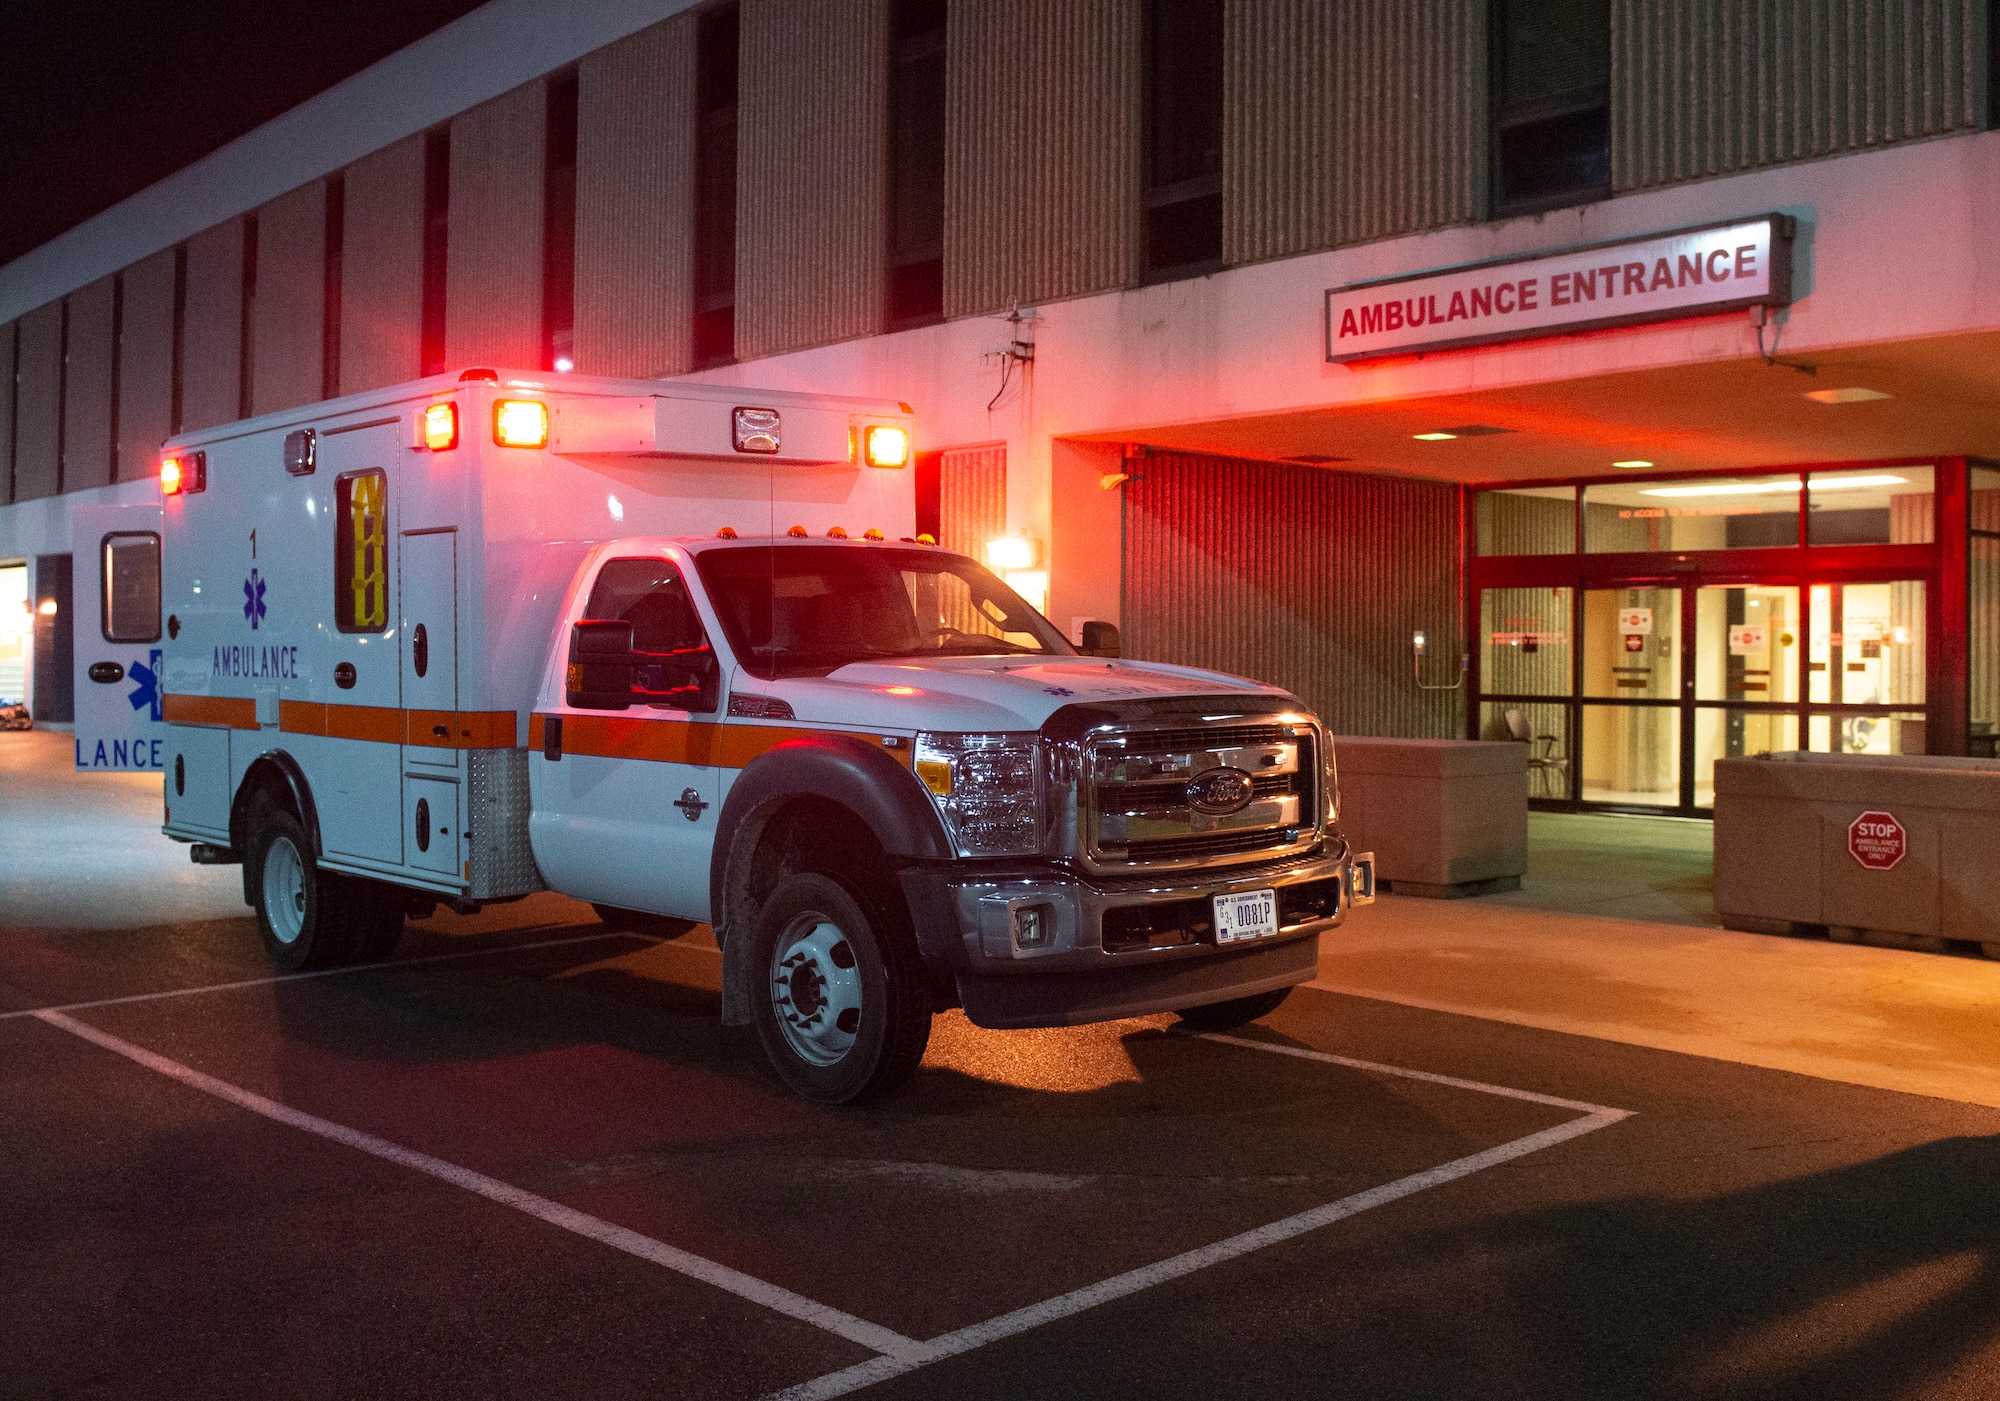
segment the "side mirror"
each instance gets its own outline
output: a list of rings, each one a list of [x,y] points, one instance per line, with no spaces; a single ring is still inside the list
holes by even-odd
[[[577,708],[622,710],[628,708],[632,700],[633,624],[620,620],[585,620],[573,624],[566,678],[566,704]]]
[[[1122,657],[1121,639],[1118,627],[1112,623],[1100,621],[1087,621],[1082,624],[1080,651],[1085,655],[1115,658]]]

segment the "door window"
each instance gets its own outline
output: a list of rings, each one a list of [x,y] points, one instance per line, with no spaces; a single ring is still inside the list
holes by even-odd
[[[120,532],[104,535],[101,544],[102,591],[101,600],[101,633],[106,641],[125,643],[151,643],[161,637],[161,610],[160,537],[155,532]]]
[[[631,623],[633,664],[629,666],[631,699],[665,707],[707,712],[716,709],[717,676],[712,652],[681,573],[673,563],[656,557],[607,560],[598,574],[584,612],[584,621]],[[656,698],[675,691],[698,692],[669,701]]]
[[[387,511],[386,474],[379,468],[340,476],[336,481],[335,582],[335,617],[339,631],[379,633],[388,627],[387,588]]]

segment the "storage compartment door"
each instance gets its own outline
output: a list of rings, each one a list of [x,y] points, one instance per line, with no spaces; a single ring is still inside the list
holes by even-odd
[[[445,529],[405,533],[401,538],[400,565],[402,691],[405,708],[405,764],[416,767],[458,768],[460,756],[457,716],[457,663],[455,530]]]

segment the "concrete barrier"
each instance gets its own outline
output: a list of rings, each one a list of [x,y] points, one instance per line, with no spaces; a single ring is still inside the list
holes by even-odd
[[[1518,889],[1527,865],[1527,745],[1505,742],[1335,737],[1343,829],[1357,849],[1375,851],[1378,886],[1399,894],[1452,898]]]
[[[1787,752],[1715,763],[1714,899],[1724,927],[1754,932],[1819,933],[1854,939],[1882,933],[1926,947],[1978,944],[2000,958],[2000,761],[1957,757],[1844,755]]]

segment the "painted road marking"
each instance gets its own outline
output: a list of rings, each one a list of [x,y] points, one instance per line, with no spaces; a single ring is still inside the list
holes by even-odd
[[[1421,1081],[1580,1112],[1582,1117],[1352,1195],[1281,1220],[926,1341],[906,1356],[883,1355],[773,1394],[767,1401],[826,1401],[998,1341],[1296,1237],[1385,1204],[1569,1141],[1631,1117],[1632,1111],[1245,1038],[1210,1033],[1199,1037],[1217,1043],[1303,1058],[1371,1073]]]
[[[663,942],[652,936],[625,931],[609,930],[585,935],[504,946],[492,946],[412,958],[351,965],[202,986],[112,997],[39,1008],[0,1012],[0,1020],[40,1016],[49,1012],[66,1012],[236,990],[281,983],[387,969],[395,969],[482,956],[550,948],[614,938],[631,939],[649,943]]]
[[[256,1114],[433,1177],[573,1233],[662,1266],[893,1358],[926,1354],[923,1344],[795,1293],[466,1168],[304,1112],[217,1079],[55,1011],[34,1012],[35,1018],[189,1087]]]

